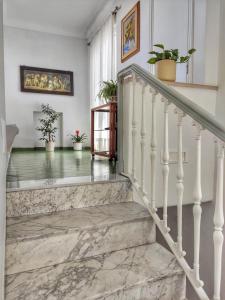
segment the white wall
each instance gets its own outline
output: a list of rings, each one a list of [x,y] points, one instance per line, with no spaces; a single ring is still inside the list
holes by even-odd
[[[14,28],[12,27],[5,27],[5,54],[6,104],[6,119],[7,123],[15,123],[18,127],[20,131],[14,142],[14,147],[34,147],[34,132],[33,111],[39,111],[41,103],[48,103],[57,111],[63,113],[63,146],[70,146],[71,142],[68,134],[72,133],[75,129],[79,129],[89,135],[90,130],[89,121],[89,98],[88,67],[88,50],[85,40],[69,37]],[[68,96],[28,93],[22,93],[20,90],[20,81],[19,66],[21,65],[74,71],[74,96]]]
[[[218,77],[219,89],[218,94],[216,111],[216,115],[219,121],[225,126],[225,75],[224,59],[225,47],[225,36],[224,32],[225,24],[225,2],[224,0],[220,0],[220,36],[219,59],[219,73]]]
[[[210,84],[218,84],[218,71],[219,65],[220,31],[220,0],[216,0],[212,1],[211,0],[207,0],[207,6],[206,25],[206,29],[207,35],[206,33],[205,50],[205,78],[204,82]],[[224,34],[224,27],[223,29],[222,28]]]
[[[3,45],[3,0],[0,0],[0,300],[4,300],[4,271],[5,249],[5,223],[6,217],[5,213],[6,209],[5,202],[5,196],[6,190],[5,192],[6,170],[6,150],[5,127],[5,110],[4,87],[4,55],[3,50],[4,52]]]
[[[118,61],[118,71],[133,63],[137,64],[149,71],[150,69],[149,64],[147,64],[147,60],[148,60],[150,56],[148,53],[151,49],[151,41],[150,26],[151,22],[150,13],[150,0],[140,0],[140,16],[141,14],[140,23],[140,52],[123,63],[121,63],[121,21],[123,18],[129,11],[137,2],[137,0],[127,0],[125,1],[120,1],[121,8],[117,14],[117,49],[118,53],[117,57]]]
[[[156,0],[154,6],[154,23],[153,44],[159,43],[163,43],[167,49],[170,48],[177,48],[180,50],[180,54],[185,54],[187,50],[187,44],[188,22],[188,0],[171,0],[167,1],[163,0]],[[177,81],[186,82],[186,64],[177,64]],[[178,27],[180,33],[178,35]]]
[[[141,48],[140,52],[125,62],[121,63],[120,51],[121,43],[120,38],[121,30],[121,20],[126,14],[135,4],[138,0],[132,0],[120,1],[116,1],[122,5],[117,15],[117,28],[118,50],[118,71],[132,63],[136,63],[150,71],[150,66],[146,63],[150,56],[148,53],[151,49],[153,44],[158,43],[164,43],[167,48],[180,48],[181,54],[185,55],[188,49],[194,46],[197,50],[193,58],[193,83],[208,83],[215,84],[217,80],[216,71],[217,65],[211,63],[213,56],[216,52],[218,29],[217,25],[218,21],[217,15],[218,7],[217,2],[214,10],[212,1],[208,0],[199,0],[195,1],[195,12],[192,19],[188,0],[140,0],[141,6],[141,32],[140,36]],[[177,72],[177,81],[186,82],[186,64],[178,65]],[[191,22],[194,22],[193,42],[192,46],[192,36],[191,32],[192,28]],[[211,57],[209,62],[210,55]]]
[[[121,63],[121,20],[132,7],[136,4],[138,0],[109,0],[88,30],[87,37],[91,39],[94,34],[101,26],[107,17],[116,5],[121,7],[117,14],[117,48],[118,52],[117,59],[118,71],[133,63],[138,64],[147,70],[154,70],[146,63],[150,56],[148,53],[151,49],[154,43],[163,42],[168,47],[179,48],[184,55],[190,47],[194,46],[197,50],[193,57],[193,76],[190,69],[190,78],[193,77],[193,83],[217,84],[218,80],[218,59],[219,37],[219,26],[220,0],[194,0],[194,13],[192,17],[191,1],[187,0],[140,0],[141,6],[141,32],[140,36],[141,42],[141,51],[123,63]],[[178,65],[177,81],[186,81],[186,65]]]

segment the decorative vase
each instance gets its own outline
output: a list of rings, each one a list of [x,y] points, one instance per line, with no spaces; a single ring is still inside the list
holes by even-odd
[[[73,147],[75,151],[81,151],[82,149],[82,143],[81,142],[77,142],[73,144]]]
[[[156,63],[156,75],[158,79],[165,81],[172,81],[172,82],[176,81],[176,63],[174,60],[166,59],[165,60],[161,60],[157,62]]]
[[[50,142],[46,142],[46,151],[49,152],[54,152],[55,144],[53,141],[48,141]]]

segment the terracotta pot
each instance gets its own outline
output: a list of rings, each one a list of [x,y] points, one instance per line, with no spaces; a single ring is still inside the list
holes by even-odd
[[[46,142],[46,151],[49,152],[54,152],[55,144],[53,141],[49,141],[51,142]]]
[[[173,60],[166,59],[164,60],[158,61],[156,64],[156,75],[158,79],[166,81],[176,81],[176,62]]]
[[[73,144],[73,146],[74,150],[77,151],[81,151],[82,149],[82,143],[77,143],[79,142]]]

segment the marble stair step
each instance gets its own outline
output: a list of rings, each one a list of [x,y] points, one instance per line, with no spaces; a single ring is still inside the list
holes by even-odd
[[[131,184],[127,178],[120,176],[117,180],[111,181],[86,183],[72,184],[68,184],[56,186],[47,186],[45,185],[34,188],[32,185],[30,188],[9,189],[7,193],[7,217],[14,217],[35,214],[42,214],[60,211],[64,211],[70,209],[117,203],[128,202],[132,201]]]
[[[7,223],[6,265],[6,274],[12,274],[70,261],[131,247],[155,242],[155,225],[147,210],[139,204],[132,202],[122,203],[70,210],[66,211],[43,215],[36,215],[8,218]]]
[[[16,274],[7,276],[6,281],[6,300],[57,300],[61,299],[66,300],[89,300],[93,299],[104,300],[180,300],[185,298],[185,277],[174,256],[168,251],[157,243],[140,246],[100,255],[79,261],[69,262],[36,270]]]

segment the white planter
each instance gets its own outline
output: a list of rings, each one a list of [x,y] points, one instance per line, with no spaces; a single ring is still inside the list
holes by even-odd
[[[73,146],[74,150],[77,151],[81,151],[82,149],[82,143],[74,143]]]
[[[54,152],[55,144],[54,142],[50,141],[51,142],[47,142],[46,145],[46,151],[49,152]]]

